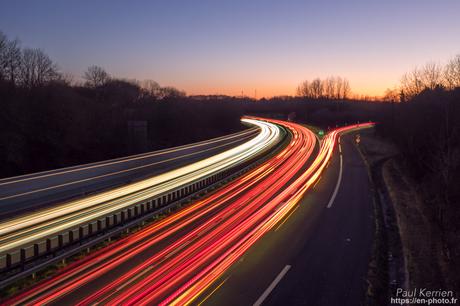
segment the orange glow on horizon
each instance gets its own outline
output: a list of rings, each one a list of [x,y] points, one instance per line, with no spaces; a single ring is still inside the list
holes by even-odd
[[[223,95],[239,97],[243,96],[251,98],[255,98],[259,99],[263,98],[267,98],[267,99],[278,96],[296,96],[296,85],[292,86],[272,86],[274,87],[267,86],[252,88],[245,87],[240,89],[232,88],[215,88],[210,89],[204,88],[187,88],[187,85],[183,88],[187,93],[187,95]],[[360,96],[381,97],[387,88],[392,88],[394,85],[390,83],[385,86],[380,85],[365,87],[352,87],[351,96]]]

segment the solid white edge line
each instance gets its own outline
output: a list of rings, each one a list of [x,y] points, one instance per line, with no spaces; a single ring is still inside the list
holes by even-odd
[[[273,290],[281,280],[291,267],[290,265],[286,265],[283,269],[277,276],[269,286],[263,293],[259,298],[253,305],[254,306],[260,306]]]
[[[342,178],[343,166],[343,158],[341,153],[340,155],[340,164],[339,175],[338,180],[336,185],[332,196],[327,206],[327,208],[330,208],[332,206],[339,189],[341,182]]]

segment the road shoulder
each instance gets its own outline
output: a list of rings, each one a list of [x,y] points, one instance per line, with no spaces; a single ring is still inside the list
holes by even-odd
[[[355,144],[365,162],[368,169],[368,173],[372,186],[374,218],[375,227],[372,258],[369,264],[367,278],[368,286],[366,296],[366,305],[385,305],[389,303],[389,299],[392,287],[404,287],[406,280],[405,262],[401,242],[395,211],[383,178],[382,170],[383,165],[390,159],[397,154],[397,150],[392,146],[375,135],[374,128],[360,133],[361,137],[361,141],[359,145]]]
[[[442,289],[448,290],[455,288],[449,281],[449,265],[443,252],[440,232],[432,215],[425,204],[423,198],[417,190],[417,185],[407,176],[401,163],[398,159],[398,152],[391,144],[375,135],[373,131],[368,131],[361,134],[360,151],[365,159],[368,166],[374,187],[374,206],[376,227],[373,258],[369,266],[368,281],[367,304],[372,305],[390,304],[390,297],[394,297],[398,287],[407,290],[418,288],[425,288],[429,290]]]

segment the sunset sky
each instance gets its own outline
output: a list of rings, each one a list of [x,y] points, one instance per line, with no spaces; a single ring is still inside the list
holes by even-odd
[[[62,72],[73,73],[78,79],[89,65],[98,64],[117,77],[155,80],[161,84],[175,86],[191,94],[220,94],[239,95],[243,89],[245,95],[253,96],[256,89],[258,97],[289,94],[294,94],[296,86],[303,80],[338,75],[348,78],[355,94],[381,95],[386,88],[396,85],[404,72],[428,61],[444,62],[460,52],[460,1],[456,0],[316,1],[265,1],[233,0],[179,1],[175,0],[153,1],[0,1],[0,29],[10,38],[19,38],[23,46],[41,48],[57,62]]]

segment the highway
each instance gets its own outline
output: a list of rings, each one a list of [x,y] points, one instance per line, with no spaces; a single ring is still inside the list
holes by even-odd
[[[219,298],[214,292],[225,292],[225,285],[213,288],[223,277],[233,277],[232,272],[246,253],[252,254],[267,237],[280,226],[287,227],[284,219],[297,214],[299,203],[303,203],[306,192],[313,188],[331,160],[339,133],[358,128],[353,126],[333,131],[327,135],[319,147],[315,135],[304,127],[293,123],[271,120],[271,123],[282,125],[291,131],[292,137],[288,146],[271,159],[205,198],[158,222],[154,223],[135,233],[68,266],[56,276],[9,300],[7,304],[74,304],[85,305],[100,303],[109,305],[180,304],[197,301],[211,294],[211,298]],[[272,276],[262,267],[250,274],[243,275],[246,282],[242,281],[242,287],[255,279],[266,279]],[[258,253],[256,261],[262,263],[274,260],[270,254]],[[284,245],[290,245],[296,236],[290,237],[284,236]],[[244,304],[252,304],[257,300],[255,299],[238,300]],[[251,290],[252,295],[260,295],[259,291]],[[338,192],[337,200],[342,196]]]
[[[0,179],[0,220],[19,213],[43,207],[46,205],[86,196],[93,193],[136,181],[178,168],[220,153],[237,146],[255,137],[260,132],[256,126],[244,131],[229,135],[188,145],[121,158],[89,164],[43,172],[9,178]]]
[[[284,305],[313,305],[318,306],[341,305],[363,305],[367,287],[366,277],[371,254],[374,231],[373,209],[371,187],[366,167],[359,153],[352,143],[354,139],[353,135],[345,135],[341,137],[342,165],[342,178],[333,203],[331,200],[337,185],[340,172],[340,154],[338,145],[330,164],[319,180],[294,209],[292,214],[285,218],[271,231],[252,248],[230,269],[219,278],[197,301],[207,305]]]
[[[0,252],[5,252],[44,238],[85,222],[90,221],[114,211],[136,204],[153,196],[182,186],[195,181],[200,178],[205,177],[252,159],[260,153],[270,149],[280,141],[280,129],[274,124],[247,119],[242,119],[245,122],[259,127],[259,133],[254,137],[240,145],[196,162],[140,181],[115,188],[110,190],[67,202],[10,219],[0,224]]]

